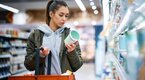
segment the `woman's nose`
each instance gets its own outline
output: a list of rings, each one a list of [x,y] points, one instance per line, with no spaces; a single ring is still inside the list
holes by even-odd
[[[62,21],[64,21],[68,20],[67,19],[64,15],[62,19],[64,20]]]

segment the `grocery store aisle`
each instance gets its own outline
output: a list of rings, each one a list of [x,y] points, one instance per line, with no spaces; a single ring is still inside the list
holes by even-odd
[[[76,78],[76,80],[96,80],[95,77],[95,66],[94,65],[96,64],[92,63],[84,63],[82,67],[76,72],[74,73]]]

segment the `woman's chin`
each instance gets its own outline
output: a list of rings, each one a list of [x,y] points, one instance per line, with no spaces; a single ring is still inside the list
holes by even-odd
[[[59,27],[61,27],[65,24],[60,24]]]

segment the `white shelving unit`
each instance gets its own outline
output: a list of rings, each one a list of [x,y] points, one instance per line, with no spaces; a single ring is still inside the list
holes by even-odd
[[[105,56],[103,72],[102,77],[103,77],[102,80],[139,80],[140,68],[143,63],[143,58],[145,58],[144,52],[143,51],[145,48],[144,46],[145,42],[145,31],[142,30],[145,30],[145,10],[144,12],[145,6],[145,0],[133,0],[132,3],[124,3],[125,2],[130,2],[130,0],[103,0],[103,10],[104,16],[110,16],[108,17],[104,17],[104,21],[105,21],[103,30],[101,36],[105,36],[107,40],[108,45],[107,46],[108,51],[107,51]],[[140,73],[143,75],[145,75],[145,71],[144,73]],[[123,3],[125,4],[126,6],[123,5]],[[108,69],[109,67],[109,71]]]
[[[0,31],[0,79],[4,80],[8,78],[8,77],[12,75],[16,75],[28,72],[30,71],[27,71],[24,65],[24,61],[26,53],[26,45],[27,39],[30,33],[31,28],[25,27],[22,28],[21,25],[17,25],[7,24],[3,25],[5,24],[1,25],[0,26],[1,26]]]
[[[128,80],[127,77],[127,75],[124,69],[118,60],[115,56],[116,55],[110,54],[109,53],[108,58],[114,63],[114,67],[115,66],[119,76],[121,80]]]

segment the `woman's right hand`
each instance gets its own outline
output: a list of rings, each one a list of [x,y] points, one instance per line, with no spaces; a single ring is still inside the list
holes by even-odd
[[[40,56],[44,57],[48,55],[50,51],[51,50],[46,47],[42,47],[42,49],[40,51]]]

